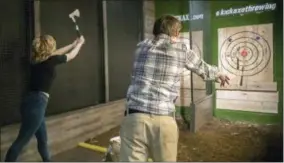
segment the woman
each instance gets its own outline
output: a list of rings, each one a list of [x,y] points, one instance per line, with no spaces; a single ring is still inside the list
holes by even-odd
[[[82,36],[69,45],[60,49],[56,50],[56,41],[52,36],[48,35],[44,35],[37,38],[35,38],[33,42],[33,48],[30,84],[30,90],[23,100],[21,106],[20,110],[22,121],[19,133],[17,138],[12,145],[8,151],[6,156],[5,161],[10,162],[16,161],[18,156],[25,145],[29,142],[33,135],[35,135],[37,140],[38,146],[38,150],[44,162],[49,162],[50,158],[47,141],[47,134],[45,122],[45,112],[47,105],[49,97],[49,91],[56,74],[56,70],[55,67],[61,63],[65,63],[73,59],[78,53],[85,41],[84,37]]]

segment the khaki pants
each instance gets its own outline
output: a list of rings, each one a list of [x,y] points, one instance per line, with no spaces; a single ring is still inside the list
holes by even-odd
[[[126,116],[122,123],[120,131],[121,144],[120,153],[120,162],[137,162],[139,161],[144,162],[151,158],[155,162],[175,162],[177,157],[178,133],[178,128],[176,122],[174,118],[169,116],[164,116],[154,115],[140,113],[130,114]]]

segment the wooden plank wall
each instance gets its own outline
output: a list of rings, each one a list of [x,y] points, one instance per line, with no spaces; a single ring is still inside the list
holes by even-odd
[[[144,38],[153,38],[153,36],[152,32],[154,23],[156,18],[155,17],[155,5],[154,1],[144,0],[143,4],[144,20]]]
[[[195,133],[196,132],[204,125],[211,120],[212,120],[213,116],[213,95],[206,96],[208,97],[198,100],[195,103],[195,110],[194,112],[190,112],[192,113],[191,118],[190,126],[190,130]]]
[[[180,95],[177,99],[175,104],[178,106],[185,106],[189,107],[191,102],[191,89],[189,88],[181,88],[180,91]],[[206,96],[206,91],[205,89],[201,90],[203,89],[197,90],[196,88],[194,91],[194,101],[197,101],[206,97],[207,95]]]
[[[218,90],[216,94],[216,104],[218,109],[225,109],[234,110],[247,111],[265,113],[278,113],[278,101],[279,97],[278,92],[258,92],[238,91]]]
[[[51,150],[51,154],[54,155],[72,148],[77,146],[78,142],[84,141],[90,138],[94,137],[107,131],[121,124],[124,115],[125,105],[125,100],[121,100],[93,107],[90,107],[83,109],[66,113],[59,115],[48,117],[46,121],[47,123],[49,142],[49,146]],[[15,139],[18,132],[19,124],[15,124],[17,125],[7,126],[1,129],[1,159],[4,159],[7,149]],[[33,138],[27,147],[23,151],[18,161],[40,161],[39,155],[37,151],[37,145],[36,140],[37,139]]]

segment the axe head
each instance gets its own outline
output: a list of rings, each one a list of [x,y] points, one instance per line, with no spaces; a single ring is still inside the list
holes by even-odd
[[[73,18],[74,20],[75,15],[76,17],[80,17],[80,11],[78,9],[74,10],[71,14],[70,12],[69,16],[72,20]]]

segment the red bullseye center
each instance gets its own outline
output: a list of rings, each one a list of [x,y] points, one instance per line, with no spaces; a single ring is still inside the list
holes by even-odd
[[[246,57],[248,54],[247,50],[245,49],[240,52],[241,54],[241,56]]]

